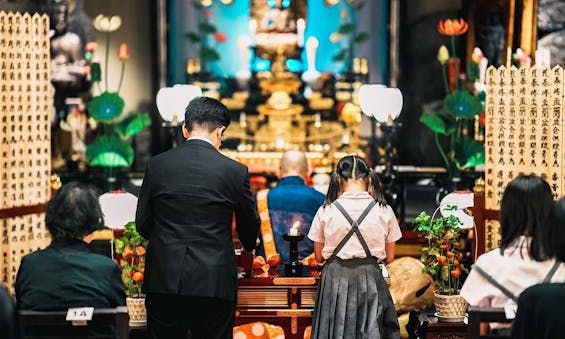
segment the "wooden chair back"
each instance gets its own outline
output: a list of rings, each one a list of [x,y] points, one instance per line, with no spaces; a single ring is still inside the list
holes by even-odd
[[[507,319],[505,312],[503,308],[489,308],[473,306],[469,306],[467,311],[468,315],[468,324],[467,331],[469,339],[486,338],[504,338],[504,336],[500,336],[492,335],[481,336],[480,329],[481,331],[481,323],[495,322],[500,323],[511,323],[513,319]]]

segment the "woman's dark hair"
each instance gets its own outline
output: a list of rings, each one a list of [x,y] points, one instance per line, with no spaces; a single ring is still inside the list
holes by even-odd
[[[355,155],[343,157],[338,163],[334,172],[331,177],[325,201],[325,205],[330,204],[337,199],[342,192],[340,179],[346,180],[351,179],[357,180],[362,179],[366,180],[369,191],[377,203],[383,206],[386,205],[386,201],[384,197],[380,180],[377,174],[371,169],[363,158]],[[371,180],[371,184],[369,187],[369,178]]]
[[[501,235],[500,249],[502,253],[522,235],[526,235],[532,238],[529,248],[529,256],[536,261],[541,261],[546,260],[548,255],[547,250],[544,246],[544,235],[553,204],[552,192],[548,183],[538,176],[532,175],[520,175],[511,181],[507,186],[502,197],[500,213]]]
[[[103,213],[100,207],[97,193],[93,187],[87,184],[76,182],[71,182],[61,187],[50,200],[47,206],[45,221],[46,221],[46,226],[50,233],[53,241],[67,241],[73,239],[80,239],[89,234],[104,227]]]
[[[561,198],[555,205],[552,210],[551,217],[547,225],[545,232],[543,232],[543,237],[544,251],[548,258],[554,258],[561,262],[565,262],[565,198]]]
[[[186,128],[190,133],[196,126],[205,127],[211,133],[218,127],[223,126],[228,127],[231,121],[229,112],[226,106],[217,100],[209,97],[202,96],[192,99],[186,108],[185,113],[185,123]]]

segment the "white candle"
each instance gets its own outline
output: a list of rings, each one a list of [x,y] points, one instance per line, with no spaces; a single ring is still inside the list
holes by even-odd
[[[479,61],[479,83],[484,84],[486,80],[486,73],[488,65],[488,59],[484,57]]]
[[[318,81],[320,77],[320,73],[316,69],[316,57],[317,49],[319,44],[317,39],[311,36],[307,39],[306,46],[306,53],[308,68],[307,66],[307,71],[302,74],[302,80],[308,84],[307,88],[311,87],[317,89],[318,85]]]
[[[297,43],[299,47],[302,47],[304,44],[304,38],[305,26],[305,22],[303,18],[299,18],[301,19],[298,19],[296,24],[297,30]]]
[[[298,234],[298,228],[300,224],[300,222],[299,221],[295,221],[292,226],[289,232],[289,235],[292,236],[297,236]]]
[[[307,57],[308,69],[309,72],[315,72],[316,70],[316,54],[319,43],[317,39],[316,38],[311,36],[307,39],[306,46]]]
[[[278,150],[284,149],[285,147],[285,140],[281,137],[277,137],[275,141],[275,148]]]
[[[543,58],[542,59],[543,50],[541,49],[539,49],[535,51],[535,65],[536,67],[540,67],[542,66]]]
[[[541,48],[535,51],[535,63],[536,67],[550,67],[550,53],[549,49]]]
[[[544,60],[545,66],[550,67],[550,50],[548,49],[543,49],[544,51]]]
[[[237,44],[239,49],[241,62],[241,70],[244,71],[249,71],[250,67],[249,63],[250,59],[249,52],[249,47],[251,43],[251,40],[249,36],[245,35],[241,35],[238,37]]]
[[[255,43],[255,39],[257,28],[257,21],[254,19],[250,19],[249,22],[249,27],[251,38],[251,45],[253,46]]]

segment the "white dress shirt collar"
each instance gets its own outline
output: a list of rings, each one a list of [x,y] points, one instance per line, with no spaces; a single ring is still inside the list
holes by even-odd
[[[207,138],[199,136],[193,136],[186,139],[187,141],[194,140],[199,140],[204,141],[215,147],[213,143]]]

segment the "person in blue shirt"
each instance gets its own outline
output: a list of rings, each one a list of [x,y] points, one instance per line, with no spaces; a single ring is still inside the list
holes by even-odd
[[[306,181],[308,174],[308,161],[304,152],[296,150],[289,150],[284,153],[280,162],[280,178],[275,188],[258,192],[257,197],[258,208],[261,219],[261,239],[262,245],[259,250],[264,252],[266,260],[275,253],[279,253],[283,262],[287,262],[289,258],[289,243],[283,239],[283,234],[288,232],[293,225],[297,224],[300,232],[307,234],[313,219],[319,207],[323,204],[325,196],[313,188],[306,185]],[[313,242],[305,237],[303,241],[299,242],[299,260],[313,254]]]

